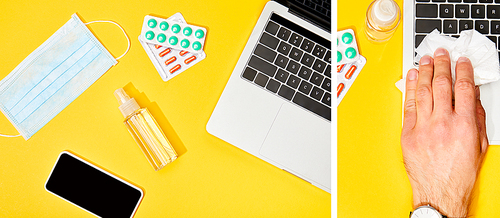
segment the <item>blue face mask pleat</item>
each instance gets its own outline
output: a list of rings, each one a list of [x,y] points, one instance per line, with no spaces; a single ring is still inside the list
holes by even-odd
[[[14,125],[26,140],[52,119],[81,94],[117,62],[112,56],[81,21],[75,13],[70,20],[45,42],[32,53],[5,78],[0,83],[0,109]]]

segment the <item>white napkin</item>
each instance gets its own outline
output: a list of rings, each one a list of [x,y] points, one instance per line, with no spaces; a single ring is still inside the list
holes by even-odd
[[[440,34],[438,30],[436,29],[426,36],[416,50],[417,55],[415,60],[419,61],[421,57],[428,55],[432,56],[437,48],[445,48],[450,53],[451,65],[453,84],[455,80],[455,68],[457,59],[463,56],[469,58],[473,66],[474,72],[475,85],[480,85],[493,82],[500,79],[500,68],[498,54],[496,46],[490,39],[475,30],[466,30],[461,32],[459,38],[456,38]],[[404,91],[404,80],[400,80],[395,84],[400,90]],[[402,72],[406,75],[407,72]]]

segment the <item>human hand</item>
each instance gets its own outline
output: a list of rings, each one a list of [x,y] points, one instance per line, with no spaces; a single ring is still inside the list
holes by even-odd
[[[456,63],[456,81],[454,87],[455,98],[453,105],[452,90],[451,63],[447,50],[439,48],[434,52],[434,59],[429,56],[425,56],[421,58],[418,71],[414,69],[409,70],[406,80],[406,94],[404,106],[404,116],[401,143],[404,162],[413,192],[413,208],[429,204],[448,217],[466,217],[471,198],[471,193],[488,146],[485,123],[485,113],[479,98],[479,88],[474,85],[473,69],[469,59],[462,57]]]

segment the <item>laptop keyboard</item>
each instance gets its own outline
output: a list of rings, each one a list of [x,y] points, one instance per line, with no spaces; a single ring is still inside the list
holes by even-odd
[[[330,121],[331,117],[331,42],[291,22],[276,14],[272,14],[263,33],[260,38],[244,71],[241,76],[246,80],[274,94],[314,113]]]
[[[415,24],[415,41],[414,48],[417,48],[425,36],[435,29],[438,29],[441,33],[455,37],[458,37],[460,32],[464,30],[474,29],[485,35],[497,45],[497,49],[500,49],[499,45],[500,29],[500,0],[415,0],[415,13],[416,17]]]

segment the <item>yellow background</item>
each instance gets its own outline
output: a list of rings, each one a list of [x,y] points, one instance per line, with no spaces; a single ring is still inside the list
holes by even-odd
[[[401,93],[393,84],[402,77],[402,27],[401,23],[392,39],[388,42],[383,44],[376,44],[369,42],[364,34],[365,13],[372,0],[338,0],[337,8],[338,14],[337,30],[351,29],[355,31],[360,54],[366,57],[367,62],[349,91],[337,109],[338,148],[337,152],[338,164],[338,217],[408,217],[411,210],[411,188],[404,168],[400,146],[401,120]],[[500,150],[495,146],[490,146],[477,183],[475,187],[475,196],[471,206],[472,216],[485,218],[500,217],[498,206],[500,202]],[[396,0],[402,10],[403,0]]]
[[[267,0],[249,1],[159,1],[96,0],[73,1],[0,1],[0,78],[7,76],[16,66],[76,13],[86,22],[97,20],[111,20],[120,24],[127,32],[132,44],[129,53],[72,103],[26,142],[23,138],[0,138],[0,217],[94,217],[88,213],[47,192],[43,187],[58,156],[62,151],[68,150],[137,185],[145,191],[145,196],[137,211],[136,217],[330,217],[331,213],[331,195],[207,133],[205,126],[248,38]],[[138,40],[144,16],[152,14],[167,18],[177,12],[181,12],[189,24],[207,27],[208,31],[205,47],[206,59],[166,83],[162,80]],[[155,172],[125,127],[113,91],[123,87],[138,100],[139,104],[150,109],[181,156],[159,172]],[[97,23],[89,26],[96,36],[116,58],[126,50],[126,41],[119,28],[111,24]],[[356,85],[346,100],[342,108],[363,108],[350,106],[366,96]],[[17,134],[16,130],[2,114],[0,120],[0,133]],[[368,70],[359,77],[359,84],[369,84]],[[394,90],[392,98],[384,97],[397,106],[398,94]],[[385,146],[397,152],[397,141],[395,136],[393,143]],[[355,211],[366,209],[358,206]],[[394,123],[394,133],[398,124]]]

